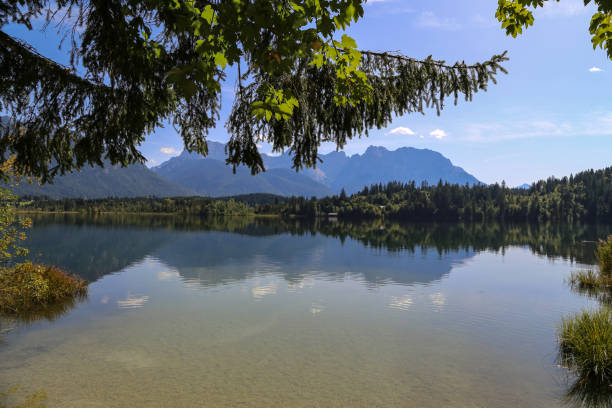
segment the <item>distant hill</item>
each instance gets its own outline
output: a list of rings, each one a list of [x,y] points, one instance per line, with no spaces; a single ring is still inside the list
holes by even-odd
[[[80,171],[56,177],[53,183],[41,186],[25,182],[21,182],[18,186],[9,188],[18,196],[47,196],[53,198],[93,198],[155,196],[159,197],[192,196],[197,194],[194,192],[165,180],[143,165],[134,165],[124,168],[107,164],[104,168],[86,166]]]
[[[518,189],[530,189],[531,185],[526,183],[516,187]]]
[[[263,154],[263,159],[267,171],[261,175],[252,177],[247,169],[241,167],[236,176],[232,175],[231,167],[225,166],[225,152],[223,143],[209,141],[209,154],[206,158],[185,152],[153,169],[160,175],[175,183],[203,194],[216,196],[255,193],[266,193],[288,195],[320,196],[339,192],[344,188],[347,193],[354,193],[371,184],[394,181],[407,182],[414,181],[420,185],[424,180],[430,184],[437,184],[440,179],[453,184],[476,184],[480,181],[461,168],[453,165],[450,160],[439,153],[431,150],[406,147],[391,151],[383,147],[369,147],[364,154],[348,156],[343,152],[337,152],[321,155],[322,163],[318,164],[316,169],[305,169],[297,173],[291,167],[291,157],[287,154],[276,156]]]
[[[209,142],[209,155],[206,159],[198,155],[185,152],[152,169],[160,176],[172,182],[205,196],[220,197],[258,193],[262,193],[286,196],[315,196],[320,197],[332,194],[331,190],[326,186],[309,177],[288,168],[275,168],[254,176],[247,167],[239,167],[235,175],[230,167],[224,163],[224,148],[221,143]]]

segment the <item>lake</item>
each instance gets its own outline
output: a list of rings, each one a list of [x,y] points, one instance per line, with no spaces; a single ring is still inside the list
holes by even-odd
[[[556,407],[565,404],[572,379],[556,362],[556,328],[564,315],[598,305],[595,301],[572,291],[566,281],[570,273],[594,265],[595,241],[612,232],[608,225],[397,224],[381,222],[347,223],[330,220],[314,222],[267,219],[204,219],[179,217],[60,216],[35,217],[29,240],[30,258],[67,269],[91,282],[88,298],[53,319],[18,323],[0,342],[0,391],[18,383],[30,391],[45,390],[49,407],[540,407]]]

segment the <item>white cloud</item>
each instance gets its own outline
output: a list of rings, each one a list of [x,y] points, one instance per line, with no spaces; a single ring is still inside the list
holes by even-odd
[[[461,26],[455,19],[446,17],[447,18],[441,18],[437,16],[432,12],[427,11],[421,13],[417,21],[417,26],[423,28],[431,28],[441,30],[456,30],[462,27]]]
[[[394,135],[394,134],[405,135],[415,135],[416,133],[411,129],[407,127],[400,127],[402,126],[392,129],[389,133],[389,134]]]
[[[604,71],[600,68],[594,66],[589,69],[589,72],[601,72]]]
[[[436,129],[429,133],[430,135],[431,136],[439,140],[441,140],[449,135],[443,130],[441,129]]]
[[[583,0],[565,0],[561,2],[546,2],[546,3],[542,10],[542,14],[546,16],[556,17],[559,16],[573,16],[581,14],[587,11]]]
[[[180,153],[181,152],[172,147],[162,147],[160,150],[160,152],[168,155],[176,155]]]

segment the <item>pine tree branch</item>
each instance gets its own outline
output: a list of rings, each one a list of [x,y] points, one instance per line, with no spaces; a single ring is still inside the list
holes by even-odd
[[[403,62],[411,62],[419,64],[427,64],[446,69],[455,69],[459,68],[470,69],[475,69],[487,64],[495,63],[499,64],[499,63],[509,60],[506,50],[502,54],[496,55],[486,62],[472,65],[466,65],[465,62],[460,63],[458,62],[453,65],[448,65],[444,60],[434,60],[429,58],[423,60],[406,56],[398,53],[382,52],[363,50],[358,51],[363,55],[382,58],[386,58]]]
[[[35,48],[21,40],[15,38],[0,30],[0,52],[11,52],[20,54],[31,61],[36,60],[36,65],[44,64],[49,69],[69,80],[84,86],[108,87],[101,82],[83,78],[74,73],[72,69],[57,62],[39,53]]]

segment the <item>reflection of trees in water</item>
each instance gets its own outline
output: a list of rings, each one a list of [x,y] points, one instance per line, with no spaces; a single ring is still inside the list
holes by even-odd
[[[454,223],[420,223],[402,224],[381,222],[352,224],[338,223],[328,223],[321,225],[320,231],[344,239],[348,237],[359,240],[368,246],[392,251],[399,250],[412,250],[416,247],[435,249],[439,254],[470,249],[477,251],[488,250],[504,252],[508,247],[515,246],[528,247],[533,253],[554,258],[561,258],[582,263],[591,264],[595,262],[594,254],[595,240],[606,235],[611,230],[608,226],[594,225],[549,224],[520,224],[478,223],[474,224]]]
[[[564,399],[566,404],[571,407],[592,408],[607,408],[612,407],[612,388],[608,382],[604,381],[602,382],[600,378],[589,379],[581,378],[576,379],[568,379],[568,389]]]
[[[0,345],[2,342],[2,335],[10,331],[19,326],[32,324],[41,320],[53,321],[65,315],[79,304],[87,299],[87,294],[78,294],[78,295],[43,305],[39,307],[29,309],[16,314],[12,314],[7,316],[0,314]]]
[[[291,240],[287,236],[320,236],[336,238],[343,244],[349,238],[371,248],[393,252],[426,254],[430,252],[451,259],[453,254],[462,254],[459,258],[470,256],[475,251],[487,250],[503,252],[511,246],[528,247],[534,254],[591,264],[595,261],[593,254],[596,240],[607,235],[611,229],[601,225],[531,224],[397,223],[381,221],[365,222],[334,222],[322,219],[313,221],[298,219],[232,217],[210,219],[198,217],[120,215],[95,215],[61,214],[34,217],[35,228],[31,232],[28,244],[34,257],[40,254],[39,261],[60,266],[91,281],[141,260],[148,255],[162,254],[172,265],[202,267],[205,263],[214,264],[241,256],[241,252],[228,242],[208,243],[209,248],[203,248],[193,234],[212,231],[231,233],[218,237],[224,241],[230,240],[232,235],[256,237],[277,237],[275,249],[269,249],[270,256],[281,258],[287,254],[293,255],[292,264],[306,252],[307,246],[318,244],[308,240]],[[268,245],[265,241],[249,240],[250,255]],[[300,279],[300,275],[291,276],[290,270],[286,279]],[[229,277],[221,274],[215,282]],[[378,280],[385,278],[380,276],[371,279]]]

